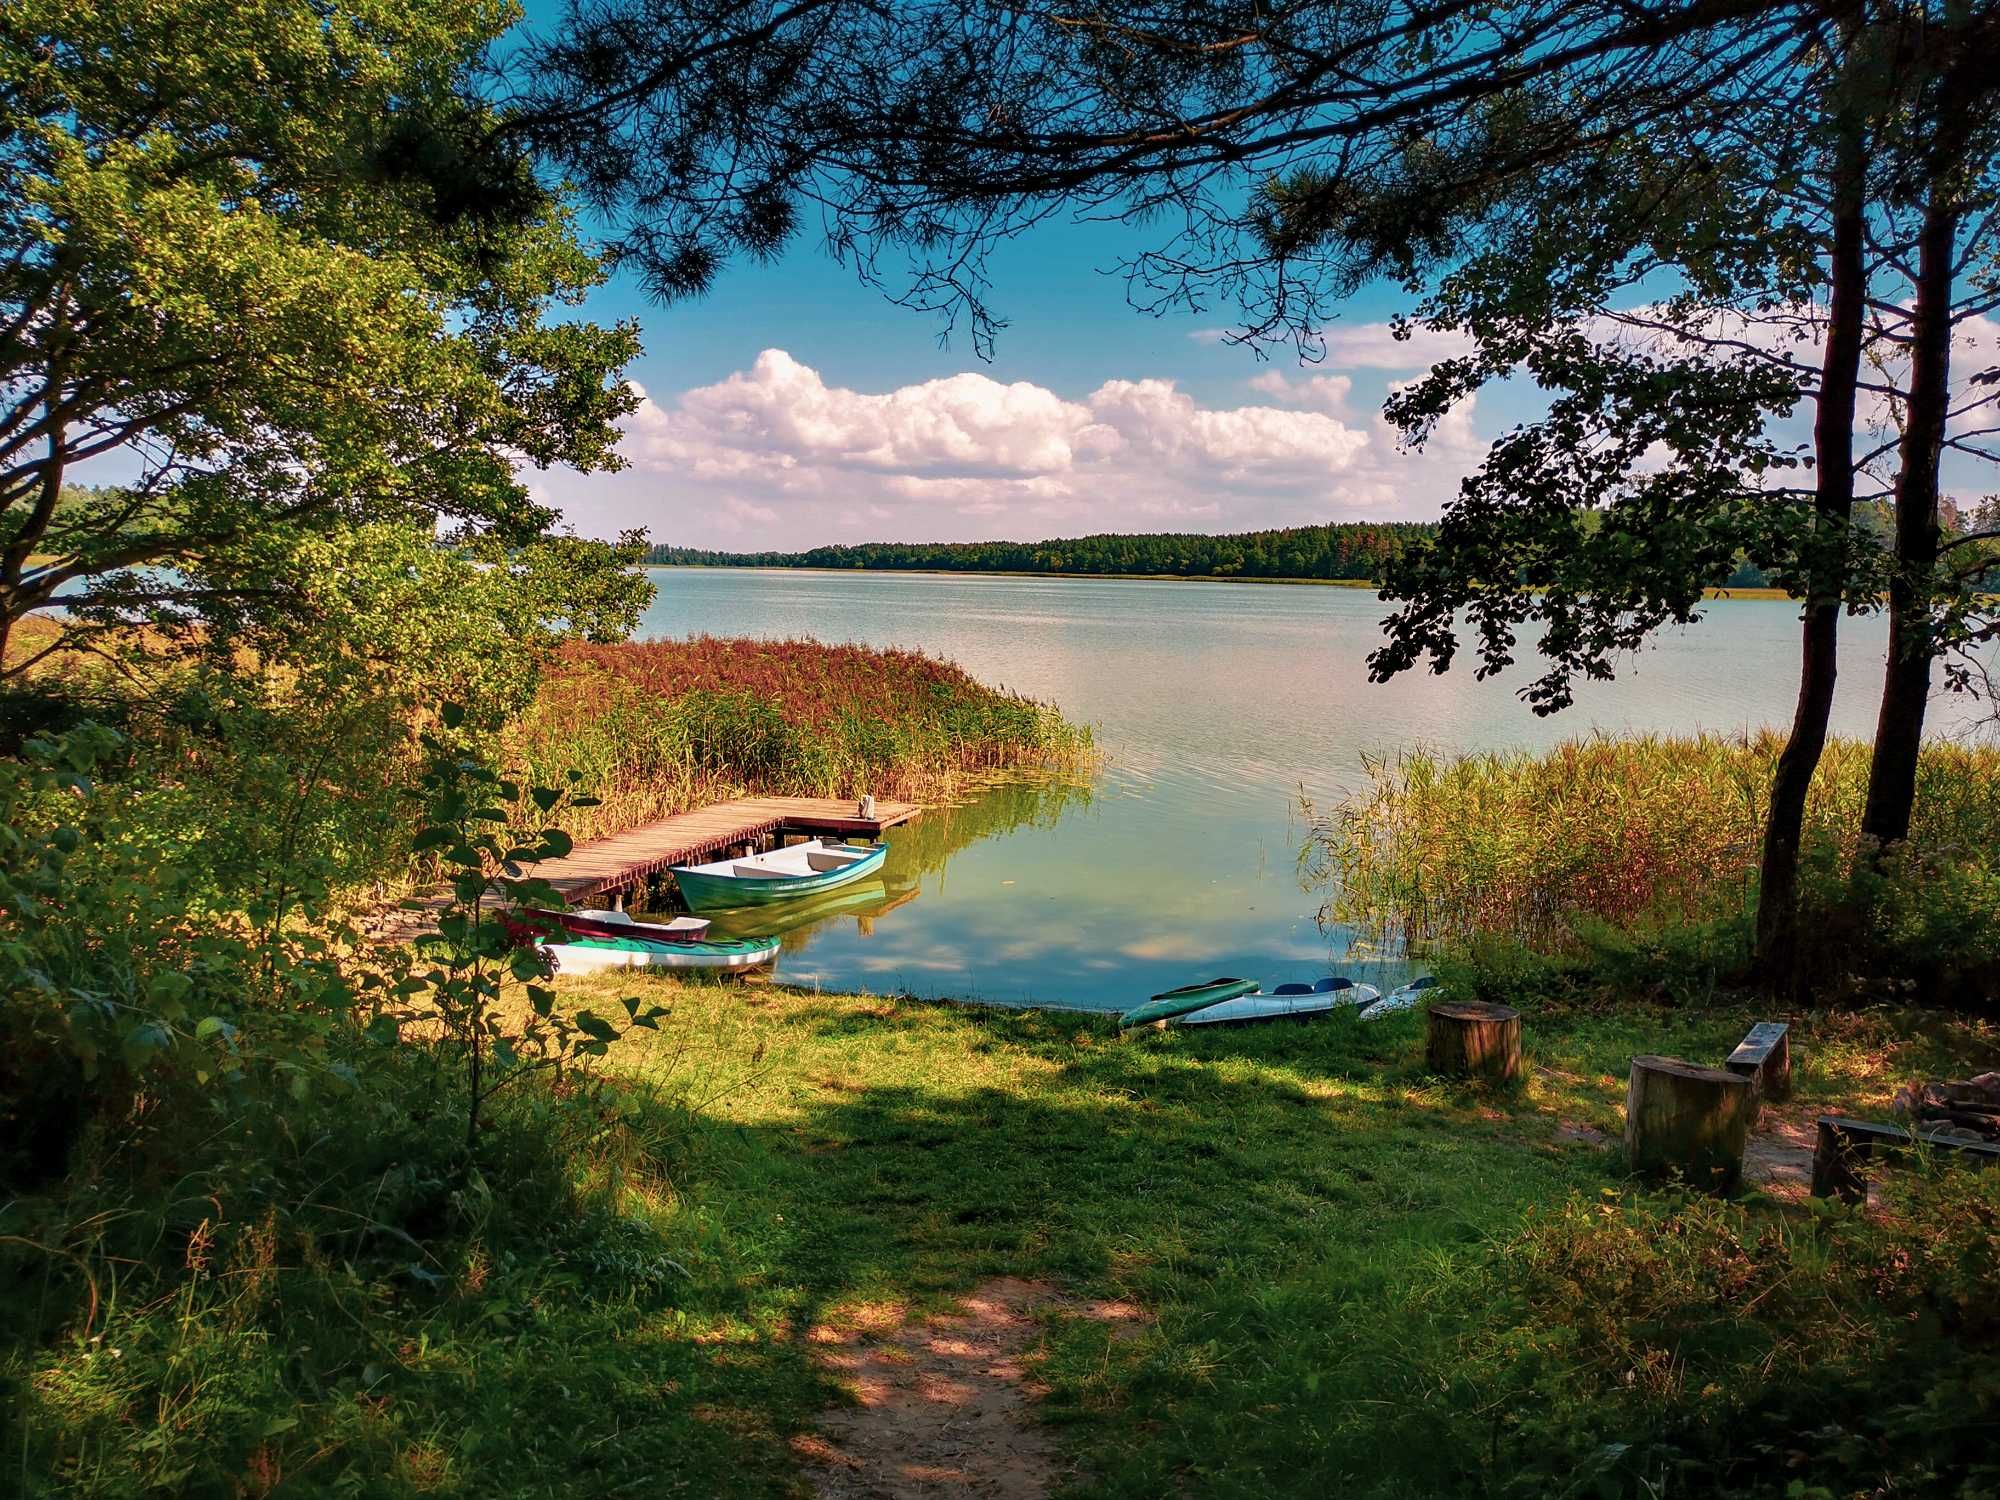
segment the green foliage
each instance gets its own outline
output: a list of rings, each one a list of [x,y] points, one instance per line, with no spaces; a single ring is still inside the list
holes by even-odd
[[[1609,1496],[1668,1492],[1809,1499],[1857,1493],[1984,1495],[2000,1486],[2000,1466],[1983,1436],[2000,1417],[2000,1384],[1991,1375],[2000,1340],[1991,1294],[2000,1280],[2000,1177],[1945,1171],[1903,1182],[1907,1198],[1886,1221],[1827,1208],[1797,1216],[1762,1205],[1608,1192],[1594,1201],[1577,1197],[1534,1215],[1504,1250],[1483,1293],[1504,1310],[1474,1338],[1453,1398],[1493,1414],[1499,1494]]]
[[[661,545],[647,553],[648,562],[680,566],[726,566],[941,571],[950,572],[1298,579],[1366,581],[1378,579],[1389,562],[1434,533],[1427,523],[1344,523],[1222,535],[1180,534],[1110,534],[1036,542],[888,543],[825,546],[802,552],[729,553]]]
[[[529,498],[516,466],[615,467],[615,423],[636,400],[619,375],[636,350],[634,331],[548,317],[580,300],[605,274],[521,156],[498,145],[476,75],[486,48],[514,16],[508,5],[399,0],[331,11],[295,0],[220,6],[186,0],[150,6],[34,0],[14,9],[0,40],[0,173],[7,189],[0,213],[0,308],[13,335],[1,360],[18,411],[45,415],[0,434],[0,631],[63,593],[71,635],[141,617],[175,630],[214,613],[291,615],[299,604],[283,565],[314,538],[374,522],[453,527],[510,548],[538,542],[554,516]],[[127,485],[86,493],[62,488],[75,463],[111,454],[138,471]]]
[[[1754,900],[1763,799],[1781,742],[1764,737],[1595,739],[1565,743],[1546,753],[1445,757],[1418,750],[1371,766],[1370,788],[1347,804],[1314,816],[1305,856],[1308,869],[1333,887],[1322,920],[1352,923],[1377,941],[1435,953],[1470,952],[1483,965],[1510,946],[1575,959],[1621,994],[1710,993],[1748,960],[1746,915]],[[1808,956],[1812,977],[1824,984],[1974,1000],[2000,994],[1995,945],[1995,850],[2000,843],[2000,753],[1988,746],[1937,744],[1924,750],[1913,840],[1876,869],[1851,874],[1868,771],[1867,746],[1837,740],[1826,749],[1807,809],[1803,891],[1810,922],[1824,937]]]
[[[635,1448],[581,1442],[602,1412],[644,1434],[666,1371],[634,1330],[671,1312],[687,1273],[661,1244],[642,1185],[682,1169],[689,1116],[674,1096],[571,1077],[561,1097],[537,1083],[495,1101],[471,1172],[426,1053],[345,1045],[335,1052],[365,1083],[342,1094],[246,1090],[225,1113],[186,1112],[155,1120],[142,1153],[108,1130],[82,1142],[73,1175],[43,1193],[0,1203],[0,1412],[9,1495],[523,1494],[586,1487],[608,1462],[624,1472]],[[703,1451],[700,1425],[682,1417],[669,1439],[640,1436],[635,1450],[663,1473]]]
[[[423,741],[432,758],[420,784],[425,809],[411,847],[419,856],[433,850],[452,894],[431,932],[416,939],[414,961],[398,965],[388,989],[395,1000],[374,1010],[369,1032],[392,1046],[434,1027],[437,1047],[453,1053],[463,1073],[467,1153],[477,1150],[483,1112],[494,1095],[540,1069],[560,1073],[567,1064],[603,1057],[622,1031],[588,1009],[571,1012],[557,1008],[550,961],[540,947],[524,941],[509,916],[510,908],[560,908],[564,902],[551,884],[531,874],[537,863],[569,854],[572,838],[552,821],[529,827],[512,823],[509,808],[525,803],[544,821],[596,803],[571,787],[528,786],[500,774],[440,736],[426,734]],[[622,1029],[655,1029],[664,1010],[627,997]],[[441,717],[447,734],[464,727],[465,710],[447,703]],[[517,990],[522,1004],[506,1004]]]
[[[350,1012],[355,994],[337,950],[338,935],[214,914],[204,871],[163,860],[129,794],[111,779],[129,772],[128,742],[99,726],[84,724],[58,737],[29,740],[19,759],[0,763],[0,993],[6,996],[0,1048],[0,1118],[5,1124],[0,1183],[31,1181],[64,1171],[76,1136],[95,1118],[114,1116],[144,1092],[183,1100],[233,1085],[247,1069],[298,1094],[330,1081],[325,1040]]]

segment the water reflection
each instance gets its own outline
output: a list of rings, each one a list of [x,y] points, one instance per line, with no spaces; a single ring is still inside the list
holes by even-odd
[[[1796,692],[1797,608],[1783,601],[1719,600],[1696,628],[1668,632],[1621,667],[1618,682],[1585,684],[1573,711],[1537,719],[1513,696],[1524,674],[1477,682],[1468,668],[1371,684],[1365,665],[1385,607],[1365,590],[1257,585],[655,569],[660,594],[642,626],[647,634],[683,636],[707,630],[918,648],[953,659],[982,680],[1050,700],[1093,730],[1110,760],[1090,789],[1063,784],[1002,786],[893,831],[880,889],[849,907],[747,916],[742,932],[784,930],[778,977],[826,986],[1113,1010],[1190,980],[1237,973],[1271,985],[1343,972],[1389,990],[1408,973],[1402,965],[1349,950],[1350,934],[1318,930],[1319,895],[1300,883],[1301,794],[1326,807],[1366,780],[1362,762],[1421,742],[1447,751],[1530,749],[1594,731],[1732,732],[1786,721]],[[1885,636],[1879,617],[1845,622],[1835,732],[1869,734]],[[1964,698],[1934,704],[1933,725],[1948,734],[1968,717]]]
[[[803,956],[819,941],[840,932],[863,942],[876,936],[879,922],[918,900],[928,885],[937,896],[945,892],[949,862],[974,842],[1025,830],[1053,828],[1067,813],[1089,808],[1095,794],[1090,782],[1062,776],[1001,778],[969,791],[960,802],[930,806],[920,819],[893,830],[887,840],[891,848],[879,876],[796,902],[717,913],[711,919],[711,933],[720,938],[780,935],[787,957]]]

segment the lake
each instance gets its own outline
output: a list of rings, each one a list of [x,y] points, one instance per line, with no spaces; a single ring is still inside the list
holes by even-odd
[[[1797,686],[1797,606],[1782,600],[1716,600],[1698,626],[1668,633],[1625,665],[1615,683],[1582,685],[1572,710],[1540,720],[1515,698],[1533,660],[1497,679],[1475,682],[1467,655],[1444,677],[1414,672],[1383,686],[1368,682],[1365,664],[1386,607],[1368,590],[1337,587],[914,574],[659,568],[648,570],[660,590],[640,634],[794,636],[919,649],[954,660],[983,681],[1049,701],[1093,730],[1107,763],[1087,786],[1004,787],[894,831],[883,881],[788,915],[779,979],[822,987],[1112,1010],[1187,981],[1232,973],[1272,984],[1342,971],[1378,984],[1404,976],[1401,963],[1347,953],[1344,935],[1318,929],[1319,894],[1301,887],[1302,797],[1326,804],[1364,780],[1363,762],[1419,743],[1450,751],[1532,748],[1592,732],[1735,732],[1788,722]],[[1875,618],[1846,621],[1835,733],[1866,738],[1873,730],[1886,625]],[[1964,732],[1972,707],[1947,695],[1931,709],[1939,732]],[[773,930],[767,913],[743,930]]]

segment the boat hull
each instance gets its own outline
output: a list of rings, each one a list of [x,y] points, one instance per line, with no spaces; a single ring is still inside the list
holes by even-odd
[[[777,938],[680,942],[659,942],[622,938],[618,939],[587,939],[544,945],[560,973],[576,973],[625,968],[658,968],[682,970],[744,970],[760,967],[775,960],[783,946]]]
[[[1357,1019],[1371,1021],[1416,1008],[1440,997],[1441,988],[1435,978],[1427,977],[1401,987],[1364,1008]]]
[[[634,940],[680,943],[702,940],[710,924],[706,920],[682,917],[665,922],[639,922],[620,912],[592,909],[583,911],[523,909],[509,913],[510,926],[541,941],[564,943],[580,939]]]
[[[768,905],[822,894],[879,872],[887,856],[888,845],[876,845],[869,853],[838,870],[799,875],[777,875],[758,877],[712,873],[680,866],[671,870],[685,905],[694,913]]]
[[[1119,1021],[1121,1029],[1163,1021],[1224,1002],[1255,994],[1260,988],[1259,982],[1235,978],[1219,978],[1203,984],[1188,986],[1153,996],[1146,1002],[1122,1014]]]
[[[1169,1024],[1181,1026],[1208,1025],[1242,1025],[1269,1021],[1318,1019],[1345,1010],[1368,1006],[1380,998],[1380,992],[1371,985],[1355,985],[1341,990],[1284,995],[1253,995],[1211,1005],[1200,1010],[1174,1018]]]

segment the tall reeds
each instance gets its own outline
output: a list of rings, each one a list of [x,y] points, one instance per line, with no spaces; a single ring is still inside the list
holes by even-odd
[[[1354,925],[1375,941],[1425,952],[1491,937],[1552,953],[1572,946],[1579,922],[1698,921],[1742,912],[1753,895],[1768,785],[1782,739],[1764,736],[1595,738],[1567,742],[1546,752],[1452,756],[1421,749],[1369,765],[1370,786],[1338,807],[1312,811],[1305,863],[1331,887],[1323,919]],[[1912,844],[1932,860],[1991,864],[2000,848],[2000,747],[1939,744],[1925,750]],[[1807,814],[1806,861],[1824,879],[1836,878],[1852,858],[1868,766],[1867,745],[1836,740],[1819,768]]]
[[[951,663],[916,652],[800,640],[768,641],[703,636],[684,640],[571,648],[552,666],[534,703],[514,731],[514,757],[536,781],[557,785],[574,769],[602,802],[574,820],[577,837],[596,837],[711,801],[752,792],[787,795],[944,798],[979,776],[1022,769],[1078,766],[1091,757],[1090,737],[1046,704],[985,686]]]

